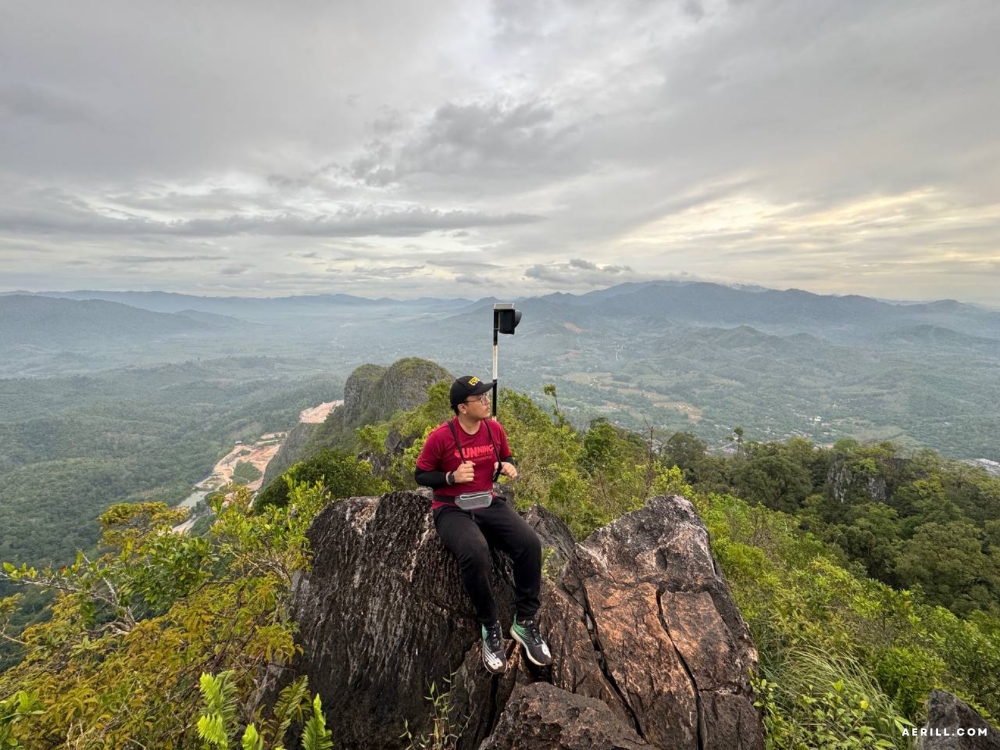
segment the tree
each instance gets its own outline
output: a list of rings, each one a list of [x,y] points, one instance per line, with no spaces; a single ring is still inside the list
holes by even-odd
[[[868,503],[852,508],[851,522],[837,527],[840,535],[836,540],[849,556],[864,563],[868,575],[887,584],[899,586],[900,582],[895,570],[900,544],[900,526],[896,511],[889,506],[879,503]]]
[[[557,395],[556,386],[553,384],[546,384],[543,388],[543,392],[544,394],[552,397],[554,401],[554,413],[557,417],[560,414]]]
[[[743,456],[743,448],[744,428],[741,426],[737,426],[733,428],[731,440],[735,440],[737,451],[737,456]]]
[[[686,432],[676,432],[665,443],[661,453],[665,461],[684,470],[694,472],[707,455],[707,444],[692,433]]]
[[[762,504],[773,510],[792,512],[798,510],[803,502],[809,495],[812,487],[811,478],[807,470],[784,457],[772,455],[750,457],[735,471],[734,482],[738,494],[749,501]]]
[[[925,523],[916,530],[912,538],[903,543],[896,568],[903,585],[909,588],[918,584],[929,600],[949,608],[962,617],[975,609],[998,610],[996,595],[1000,590],[1000,570],[997,559],[984,553],[978,529],[969,521],[951,521],[943,523],[933,522]]]

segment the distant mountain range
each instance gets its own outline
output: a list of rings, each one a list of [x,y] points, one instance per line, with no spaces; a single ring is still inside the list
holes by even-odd
[[[558,293],[518,300],[516,306],[524,312],[525,323],[559,320],[583,328],[600,328],[609,321],[675,322],[702,326],[732,327],[746,325],[777,334],[809,333],[833,341],[858,343],[859,339],[882,345],[892,341],[892,332],[899,331],[910,347],[926,337],[929,328],[939,329],[935,339],[945,336],[947,330],[982,339],[1000,339],[1000,312],[951,300],[922,303],[892,303],[855,295],[844,296],[820,295],[794,289],[782,291],[755,287],[738,287],[700,282],[661,281],[623,284],[579,295]],[[477,300],[425,298],[403,301],[386,298],[373,299],[343,294],[260,298],[238,297],[203,297],[162,292],[116,292],[76,291],[63,293],[41,292],[29,296],[73,300],[103,300],[157,313],[184,314],[203,323],[225,325],[220,319],[195,318],[192,313],[204,313],[257,323],[278,324],[305,322],[315,326],[318,318],[337,317],[318,324],[324,330],[359,319],[427,322],[427,316],[446,317],[450,314],[465,322],[471,314],[488,316],[495,298]],[[0,315],[9,316],[13,308],[8,305]]]
[[[0,346],[35,345],[73,349],[88,345],[90,339],[106,341],[134,341],[205,333],[217,327],[215,324],[186,315],[171,315],[150,311],[119,303],[100,300],[84,300],[56,299],[40,296],[11,295],[0,297]]]
[[[666,281],[625,284],[580,295],[560,293],[514,301],[524,315],[515,337],[501,337],[500,374],[503,384],[540,396],[543,382],[557,383],[561,406],[582,421],[600,414],[634,428],[693,429],[710,441],[723,441],[733,425],[756,426],[767,440],[800,434],[825,443],[847,436],[897,439],[909,445],[930,445],[953,456],[1000,458],[1000,377],[1000,312],[951,300],[923,303],[895,303],[858,296],[836,296],[695,282]],[[455,373],[489,373],[493,298],[396,300],[337,295],[269,298],[203,297],[156,292],[82,292],[0,296],[0,378],[68,375],[126,366],[243,356],[281,358],[297,367],[344,377],[361,363],[390,363],[409,356],[429,358]]]
[[[266,298],[240,297],[208,297],[162,292],[110,292],[81,290],[68,292],[17,293],[18,295],[76,300],[102,300],[160,313],[175,313],[193,311],[233,317],[255,322],[269,322],[288,317],[311,317],[333,310],[340,312],[402,307],[423,311],[442,308],[455,309],[469,304],[470,300],[461,299],[455,300],[424,298],[403,302],[387,298],[373,299],[343,294],[294,296]]]
[[[579,296],[556,294],[523,301],[525,316],[534,309],[543,314],[550,314],[556,309],[591,311],[610,318],[632,318],[725,327],[747,325],[778,334],[805,332],[832,340],[844,341],[900,329],[927,325],[951,329],[967,335],[1000,339],[1000,313],[951,300],[928,303],[888,303],[865,297],[820,295],[798,290],[739,289],[710,283],[673,284],[659,282],[640,285],[626,285]],[[575,315],[577,325],[586,320],[579,315]]]
[[[176,361],[184,348],[201,357],[217,343],[232,355],[248,346],[260,353],[335,349],[354,354],[354,361],[389,361],[408,355],[439,357],[456,349],[454,342],[462,340],[470,351],[490,335],[494,297],[479,300],[423,298],[410,301],[372,299],[342,294],[271,298],[205,297],[159,292],[79,292],[0,295],[0,353],[9,354],[0,376],[15,374],[22,367],[31,374],[45,374],[48,362],[64,371],[82,365],[67,355],[92,355],[125,349],[144,349],[155,362],[157,346],[174,349],[165,359]],[[774,336],[809,335],[826,342],[874,351],[923,352],[978,357],[1000,357],[1000,312],[950,300],[927,303],[892,303],[859,296],[818,295],[798,290],[777,291],[758,287],[743,288],[698,282],[663,281],[624,284],[579,295],[558,293],[515,301],[523,316],[518,340],[530,345],[532,337],[555,337],[571,348],[573,336],[579,333],[623,341],[678,329],[728,329],[746,326]]]

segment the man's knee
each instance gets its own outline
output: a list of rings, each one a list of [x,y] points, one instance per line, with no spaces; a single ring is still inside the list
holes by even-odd
[[[518,550],[515,554],[518,556],[522,556],[530,560],[540,560],[542,555],[541,542],[537,534],[529,527],[526,533],[521,536],[518,541]]]
[[[463,541],[460,549],[456,551],[459,564],[463,567],[470,566],[483,569],[488,569],[490,565],[490,553],[489,546],[485,539],[481,537],[473,537]]]

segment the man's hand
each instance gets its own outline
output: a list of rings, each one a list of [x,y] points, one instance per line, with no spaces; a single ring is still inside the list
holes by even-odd
[[[457,484],[472,482],[474,478],[474,464],[470,461],[464,461],[453,473],[454,483]]]
[[[512,463],[506,462],[500,462],[501,474],[513,479],[517,479],[518,473],[516,467]],[[495,462],[494,467],[494,473],[496,470],[497,464]]]

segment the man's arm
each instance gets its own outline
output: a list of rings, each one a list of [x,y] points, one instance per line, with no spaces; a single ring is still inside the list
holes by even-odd
[[[415,470],[415,479],[418,485],[430,487],[433,489],[454,484],[453,472],[448,472],[433,470],[423,470],[418,466]]]
[[[441,470],[441,457],[442,439],[438,432],[434,430],[428,437],[416,462],[414,477],[418,485],[425,486],[435,489],[456,484],[455,473]]]
[[[500,462],[501,473],[513,479],[517,478],[516,462],[511,453],[506,434],[501,425],[497,424],[499,431],[499,441],[498,450],[501,457]]]

